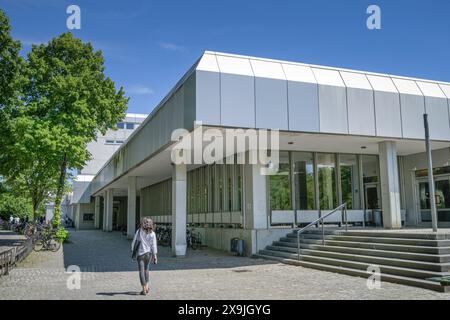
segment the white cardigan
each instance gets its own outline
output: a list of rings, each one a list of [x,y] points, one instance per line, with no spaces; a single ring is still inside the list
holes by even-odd
[[[154,255],[158,254],[157,253],[157,243],[156,236],[155,232],[151,231],[150,233],[147,233],[141,229],[138,229],[135,234],[134,238],[131,245],[131,250],[133,250],[136,241],[139,233],[139,235],[141,243],[139,247],[138,253],[138,257],[144,254],[149,252]]]

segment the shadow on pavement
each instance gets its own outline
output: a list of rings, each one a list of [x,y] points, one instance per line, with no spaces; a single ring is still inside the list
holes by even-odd
[[[101,292],[97,293],[97,295],[106,296],[126,295],[133,296],[137,296],[141,294],[138,292],[133,292],[129,291],[127,292]]]
[[[131,241],[126,239],[120,232],[104,232],[96,230],[84,230],[82,231],[72,231],[70,238],[72,243],[64,244],[64,262],[65,268],[71,265],[75,265],[79,266],[82,272],[117,272],[138,271],[137,262],[131,259]],[[169,247],[158,246],[158,265],[150,265],[150,271],[178,270],[199,269],[232,268],[236,268],[248,266],[272,264],[276,262],[260,259],[254,259],[247,257],[239,257],[229,253],[207,248],[196,250],[188,250],[186,256],[181,258],[173,257]]]

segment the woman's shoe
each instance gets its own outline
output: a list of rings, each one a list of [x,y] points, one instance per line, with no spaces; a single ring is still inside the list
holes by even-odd
[[[146,295],[146,293],[143,289],[140,293],[140,295]]]

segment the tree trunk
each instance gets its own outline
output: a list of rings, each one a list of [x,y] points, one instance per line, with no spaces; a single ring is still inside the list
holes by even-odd
[[[65,153],[61,165],[60,170],[60,174],[55,201],[54,211],[54,215],[52,221],[52,223],[55,228],[60,226],[61,222],[61,206],[64,189],[65,184],[66,180],[67,160],[67,156]]]
[[[33,222],[37,220],[39,218],[38,215],[38,206],[35,200],[33,200]]]

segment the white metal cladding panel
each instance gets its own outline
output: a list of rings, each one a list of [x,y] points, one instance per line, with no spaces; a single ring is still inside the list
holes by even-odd
[[[171,140],[170,139],[170,135],[168,135],[168,131],[172,128],[169,124],[170,119],[171,120],[168,116],[168,110],[170,109],[174,109],[173,104],[174,106],[174,102],[173,99],[170,99],[163,108],[160,109],[157,116],[159,124],[159,136],[161,144],[165,141]]]
[[[208,71],[213,72],[219,72],[219,68],[217,62],[216,56],[213,54],[205,53],[201,58],[199,62],[196,67],[196,70]]]
[[[437,83],[433,83],[427,82],[416,81],[416,83],[419,87],[422,93],[426,96],[431,97],[442,98],[446,98],[445,94]]]
[[[348,87],[362,89],[368,90],[372,90],[372,87],[369,82],[365,74],[356,73],[352,72],[340,71],[341,76],[347,88]]]
[[[255,77],[271,78],[272,79],[286,80],[286,78],[282,67],[280,63],[266,61],[256,60],[250,60],[252,67],[253,72]]]
[[[400,109],[400,105],[399,94],[391,92],[375,91],[374,94],[375,108],[376,128],[376,132],[377,136],[386,137],[402,137],[402,125]]]
[[[375,119],[374,100],[373,91],[364,89],[352,88],[348,87],[347,90],[348,123],[349,127],[349,134],[366,135],[370,135],[374,136],[376,134],[375,129]]]
[[[256,128],[266,128],[273,129],[288,130],[287,89],[287,80],[280,80],[255,77],[255,84],[256,108]]]
[[[400,94],[406,94],[422,96],[422,93],[419,88],[415,82],[415,81],[403,79],[393,78],[392,79]]]
[[[288,81],[288,99],[289,121],[289,130],[298,131],[315,132],[319,132],[319,113],[318,90],[317,84],[304,82]]]
[[[196,116],[196,76],[194,72],[186,81],[183,86],[183,95],[178,97],[181,101],[176,103],[177,106],[181,106],[179,110],[177,110],[175,128],[184,128],[188,130],[193,129]]]
[[[440,87],[443,92],[448,99],[450,99],[450,85],[443,84],[439,84]]]
[[[213,214],[213,222],[215,223],[219,223],[223,222],[220,220],[222,220],[221,218],[221,214],[220,212],[216,212],[214,213]]]
[[[248,127],[255,127],[255,82],[253,76],[245,76],[221,73],[221,124],[225,126]]]
[[[328,133],[340,133],[344,134],[348,133],[347,118],[346,93],[346,87],[323,85],[319,85],[319,100],[320,122],[320,131]]]
[[[290,64],[282,64],[283,69],[287,80],[291,81],[302,82],[317,84],[314,74],[311,68],[307,66],[296,65]]]
[[[447,99],[425,96],[425,106],[428,116],[430,136],[431,139],[442,140],[450,140],[450,134],[449,113]]]
[[[206,223],[213,223],[213,213],[206,213]]]
[[[402,122],[402,130],[404,138],[412,138],[423,139],[424,137],[423,115],[425,111],[424,104],[424,97],[416,95],[408,94],[400,94],[400,99]]]
[[[367,77],[373,89],[373,90],[378,91],[385,92],[398,93],[398,91],[393,82],[391,78],[383,76],[367,75]]]
[[[220,125],[220,73],[217,72],[201,71],[196,70],[196,120],[201,121],[205,124]]]
[[[312,70],[319,85],[325,85],[332,86],[345,87],[345,85],[338,71],[337,70],[333,70],[316,68],[312,68]]]
[[[216,55],[217,60],[220,72],[223,73],[242,75],[250,76],[254,76],[251,65],[249,59],[234,57],[224,56],[220,55]]]

